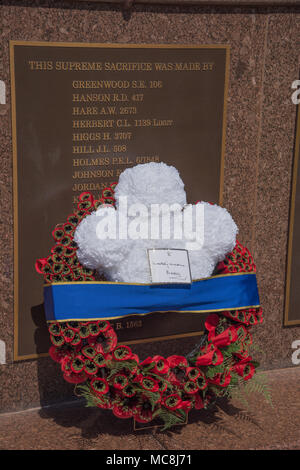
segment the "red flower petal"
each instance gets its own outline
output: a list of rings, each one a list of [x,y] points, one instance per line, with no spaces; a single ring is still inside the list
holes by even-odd
[[[100,378],[96,377],[98,378],[93,378],[90,383],[91,387],[97,395],[103,395],[107,393],[109,389],[109,386],[106,380],[101,378]]]
[[[117,405],[115,404],[112,409],[113,414],[117,417],[120,418],[125,419],[129,418],[133,416],[133,411],[131,408],[122,406],[123,405]]]
[[[178,368],[182,367],[184,368],[188,366],[188,364],[187,360],[184,356],[172,355],[167,358],[168,363],[171,368],[180,367]]]
[[[188,367],[186,371],[187,375],[189,379],[190,380],[194,381],[203,373],[196,367]]]
[[[204,403],[202,399],[199,394],[195,394],[197,395],[194,395],[195,400],[194,405],[196,410],[204,408]]]
[[[50,356],[55,362],[60,363],[64,357],[65,357],[66,353],[63,349],[55,347],[53,344],[49,349],[49,354]]]
[[[124,374],[119,373],[114,376],[112,381],[113,383],[113,385],[116,389],[121,390],[127,386],[128,384],[128,379],[126,375]]]
[[[191,395],[197,393],[199,389],[196,383],[196,382],[189,380],[184,385],[184,391],[189,395]]]
[[[212,350],[198,357],[196,361],[196,366],[204,366],[212,364],[213,359],[215,350]]]
[[[145,423],[150,422],[153,418],[153,413],[150,407],[148,410],[143,409],[141,405],[138,405],[135,410],[134,417],[135,421],[139,422],[140,423]]]
[[[218,385],[225,388],[226,387],[228,386],[231,380],[231,376],[230,373],[226,373],[228,374],[217,374],[211,379],[207,379],[209,383],[213,384]]]
[[[117,346],[112,353],[112,357],[117,361],[126,361],[132,358],[132,352],[130,347],[125,345],[119,345],[121,346]]]
[[[47,258],[40,258],[42,259],[37,259],[35,263],[35,267],[36,271],[40,274],[43,274],[43,269],[44,267],[47,263]]]
[[[168,360],[161,356],[157,355],[156,354],[153,358],[153,361],[154,359],[156,366],[155,364],[154,370],[153,368],[154,373],[160,374],[164,374],[168,373],[169,369],[169,364]]]
[[[146,377],[143,377],[140,383],[144,390],[153,392],[157,392],[159,390],[159,386],[157,381],[151,377],[147,376],[144,376]]]
[[[254,365],[250,362],[253,358],[250,356],[244,358],[232,367],[233,370],[240,376],[244,378],[244,380],[248,380],[253,377],[254,373],[255,373],[255,369]]]
[[[223,347],[227,346],[236,341],[237,341],[238,337],[237,332],[235,327],[232,326],[228,328],[225,331],[215,337],[213,329],[210,333],[209,332],[208,339],[217,347]]]
[[[76,384],[84,382],[87,380],[87,377],[85,373],[83,372],[77,374],[72,372],[70,373],[64,373],[64,375],[63,376],[66,381],[70,383]]]
[[[182,401],[179,395],[175,393],[173,394],[171,394],[164,398],[162,403],[167,409],[174,410],[180,408],[181,403]]]
[[[211,314],[206,318],[205,322],[205,326],[208,331],[214,330],[218,324],[219,322],[219,316],[216,314]]]

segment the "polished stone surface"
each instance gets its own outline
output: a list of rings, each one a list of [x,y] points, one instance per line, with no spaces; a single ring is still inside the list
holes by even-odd
[[[239,401],[221,403],[211,411],[194,411],[190,416],[188,425],[175,427],[167,432],[162,432],[158,429],[151,429],[134,432],[132,420],[116,419],[111,412],[92,408],[84,408],[82,404],[62,406],[0,415],[0,449],[17,449],[26,450],[30,449],[105,450],[117,451],[122,450],[179,450],[252,449],[300,449],[300,398],[299,391],[300,367],[293,369],[275,370],[267,373],[272,396],[273,409],[257,392],[250,397],[247,409]]]
[[[71,6],[71,2],[50,1],[46,2],[32,1],[27,2],[3,2],[0,6],[0,40],[1,44],[0,77],[7,85],[6,107],[0,116],[0,191],[0,239],[4,248],[0,250],[0,339],[5,341],[7,350],[6,365],[1,365],[0,412],[15,411],[65,400],[73,398],[72,386],[64,382],[57,366],[48,357],[13,363],[13,273],[12,149],[9,58],[9,40],[115,43],[197,44],[230,44],[231,56],[227,116],[225,167],[224,206],[230,210],[240,229],[239,239],[253,251],[257,265],[260,294],[266,320],[265,324],[256,328],[254,336],[256,342],[265,352],[257,355],[265,368],[291,367],[292,342],[300,338],[300,327],[283,328],[284,297],[287,239],[296,108],[291,101],[291,83],[299,77],[300,8],[190,7],[136,6],[129,12],[122,11],[118,6],[82,3]],[[135,346],[134,350],[142,357],[153,354],[187,353],[194,345],[194,338]]]

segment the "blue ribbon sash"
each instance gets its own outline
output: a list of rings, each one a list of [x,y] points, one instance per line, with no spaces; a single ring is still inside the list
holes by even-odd
[[[44,302],[47,321],[83,321],[103,319],[115,319],[133,315],[144,315],[156,312],[167,312],[200,313],[259,307],[259,298],[255,273],[237,273],[215,276],[205,279],[194,281],[189,285],[167,284],[140,284],[101,282],[93,282],[55,283],[44,287]]]

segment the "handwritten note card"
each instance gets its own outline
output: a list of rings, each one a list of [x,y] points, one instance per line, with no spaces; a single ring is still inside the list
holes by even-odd
[[[189,262],[188,251],[183,249],[148,249],[148,254],[152,283],[180,283],[189,284],[192,282]]]

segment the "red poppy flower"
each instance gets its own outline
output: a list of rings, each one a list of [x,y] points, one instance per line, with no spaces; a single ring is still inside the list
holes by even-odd
[[[90,334],[92,337],[97,336],[100,334],[100,328],[97,322],[90,322],[89,325],[88,324]]]
[[[169,370],[170,366],[168,360],[161,356],[157,355],[155,356],[146,358],[140,365],[143,367],[152,364],[151,371],[156,374],[166,374]]]
[[[91,346],[84,346],[86,347],[82,348],[82,354],[89,359],[93,359],[96,355],[97,353],[95,349]]]
[[[97,353],[93,358],[93,362],[100,368],[105,367],[106,365],[107,356],[103,354],[99,353]]]
[[[128,379],[126,375],[124,374],[118,373],[113,377],[112,382],[113,385],[116,389],[121,390],[125,388],[128,384]]]
[[[162,393],[166,390],[168,386],[168,382],[164,380],[158,380],[158,384],[159,388],[158,390],[161,394]]]
[[[159,390],[159,386],[157,381],[151,377],[147,376],[146,376],[141,379],[140,383],[143,389],[147,391],[156,392]]]
[[[220,350],[216,349],[211,349],[206,353],[202,355],[199,355],[196,361],[196,366],[204,366],[213,364],[214,365],[218,365],[222,363],[223,361],[223,356]]]
[[[79,373],[70,372],[72,373],[64,373],[63,376],[66,381],[70,383],[77,384],[85,382],[87,379],[87,377],[84,371],[83,371]]]
[[[238,327],[236,329],[238,337],[239,340],[241,341],[246,337],[247,333],[247,327],[246,329],[245,325],[238,325]]]
[[[188,363],[186,357],[174,355],[167,358],[168,363],[170,368],[167,376],[170,382],[174,385],[180,386],[181,382],[185,378],[186,374],[186,370],[188,366]]]
[[[97,323],[99,327],[101,332],[103,332],[107,330],[112,327],[109,321],[105,320],[98,320]]]
[[[97,366],[92,360],[88,359],[84,362],[84,370],[88,376],[92,376],[96,375],[98,371],[98,367]]]
[[[190,395],[190,399],[186,399],[182,400],[179,408],[187,413],[189,412],[192,407],[193,402],[192,399],[192,395]]]
[[[104,206],[113,206],[115,203],[115,199],[112,197],[106,197],[101,199],[105,200],[104,201]]]
[[[202,373],[198,378],[197,376],[196,383],[197,385],[200,390],[205,390],[203,389],[207,388],[207,382],[206,378]]]
[[[56,336],[60,336],[62,333],[62,331],[59,323],[58,322],[54,322],[49,325],[48,330],[50,334]]]
[[[74,229],[75,231],[75,226],[69,222],[67,222],[62,225],[62,230],[63,230],[65,234],[70,235],[71,235],[73,239]]]
[[[112,410],[113,414],[117,417],[123,419],[127,419],[132,417],[133,415],[133,409],[130,407],[125,405],[119,404],[114,404]]]
[[[227,263],[227,259],[226,261],[219,262],[216,269],[218,274],[223,274],[228,273],[230,272],[229,267]]]
[[[248,317],[248,321],[250,326],[255,326],[258,322],[258,317],[254,314],[256,313],[249,312]]]
[[[153,414],[154,410],[152,410],[152,406],[150,402],[147,398],[142,395],[139,399],[139,401],[137,405],[133,408],[133,412],[135,421],[142,423],[146,423],[151,421],[153,418]]]
[[[255,372],[255,366],[251,363],[247,363],[249,364],[242,365],[243,377],[245,381],[248,380],[252,378]]]
[[[216,366],[222,364],[224,360],[223,356],[220,350],[219,349],[215,349],[212,361],[212,364]]]
[[[248,323],[248,318],[247,314],[245,310],[238,310],[237,316],[236,316],[235,320],[239,322],[244,323],[246,326]]]
[[[181,385],[181,383],[184,378],[185,377],[181,377],[181,380],[170,370],[167,376],[169,383],[170,381],[171,386],[176,387],[180,387]]]
[[[82,202],[86,201],[90,201],[92,202],[94,201],[94,197],[93,197],[92,193],[88,192],[82,192],[79,196],[79,200]]]
[[[167,358],[168,363],[170,368],[176,368],[174,367],[182,368],[186,368],[188,365],[187,359],[183,356],[173,355]]]
[[[179,395],[175,393],[173,394],[171,394],[164,398],[162,404],[167,408],[171,410],[174,410],[179,409],[182,401]]]
[[[64,330],[63,332],[63,336],[66,343],[71,343],[73,340],[75,336],[75,331],[71,329],[67,328],[69,329]]]
[[[250,356],[246,356],[248,357],[243,358],[231,368],[240,376],[244,378],[244,380],[248,380],[253,377],[254,373],[255,373],[255,369],[254,365],[250,362],[253,358]]]
[[[148,357],[140,363],[141,367],[149,366],[151,363],[153,368],[154,366],[154,359],[150,356]]]
[[[79,332],[80,328],[80,326],[81,326],[79,322],[75,321],[68,321],[70,322],[66,322],[68,323],[66,324],[68,328],[74,330],[75,332]]]
[[[212,331],[214,331],[217,326],[219,322],[219,316],[216,314],[211,314],[206,318],[205,322],[205,326],[208,331],[214,330]]]
[[[102,378],[100,378],[96,377],[98,378],[93,378],[90,383],[91,387],[97,395],[103,395],[107,393],[109,389],[109,386],[106,380]]]
[[[110,352],[116,348],[117,344],[117,336],[115,332],[112,328],[110,328],[104,332],[100,332],[97,336],[92,336],[88,338],[88,343],[92,346],[93,346],[96,351],[100,353],[106,353]]]
[[[204,403],[200,395],[198,394],[200,393],[198,393],[193,396],[194,398],[194,406],[196,410],[204,408]]]
[[[245,337],[242,342],[244,346],[248,347],[249,346],[253,343],[253,341],[251,333],[248,331],[246,336]]]
[[[71,363],[71,368],[74,373],[81,373],[84,368],[84,364],[85,364],[83,356],[76,356]]]
[[[81,337],[80,337],[79,333],[75,332],[75,334],[73,340],[71,341],[71,345],[73,346],[77,346],[81,345],[82,341]]]
[[[56,245],[52,247],[51,252],[53,254],[57,254],[59,256],[65,256],[65,252],[66,250],[65,248],[62,244],[58,243]]]
[[[154,362],[155,362],[155,366],[153,370],[154,373],[159,374],[164,374],[168,373],[169,369],[169,364],[168,360],[161,356],[157,355],[156,354],[153,358]]]
[[[112,409],[115,415],[116,416],[122,418],[126,418],[125,419],[133,416],[133,415],[136,411],[136,406],[138,403],[138,399],[136,395],[125,396],[123,392],[131,385],[128,385],[121,393],[117,393],[114,397],[112,401]]]
[[[71,372],[71,367],[72,357],[70,355],[66,355],[60,362],[61,366],[61,370],[64,372]]]
[[[90,333],[89,328],[87,324],[81,324],[79,331],[79,333],[80,337],[84,339],[89,337]]]
[[[195,367],[188,367],[186,370],[189,380],[195,381],[202,373],[199,368]]]
[[[264,321],[262,308],[257,309],[255,312],[256,317],[257,315],[258,321],[259,323],[263,323],[263,321]]]
[[[210,331],[209,335],[208,336],[208,340],[213,342],[212,343],[217,347],[223,347],[227,346],[236,341],[237,341],[238,337],[236,329],[233,325],[228,328],[220,334],[216,335],[214,330]]]
[[[35,267],[36,271],[40,274],[43,274],[44,272],[44,268],[48,263],[47,258],[39,258],[41,259],[37,259],[35,263]]]
[[[66,356],[66,351],[62,348],[58,348],[53,345],[49,348],[49,354],[50,356],[55,362],[60,363],[62,359]]]
[[[50,335],[50,339],[53,345],[57,347],[61,347],[65,342],[65,340],[63,336],[61,335],[58,336]]]
[[[223,311],[222,313],[224,316],[234,320],[236,320],[238,316],[238,312],[240,311],[237,310],[234,310],[230,311]]]
[[[130,398],[136,395],[136,392],[134,388],[131,384],[128,384],[128,385],[124,387],[121,393],[126,397]]]
[[[132,358],[132,352],[130,347],[123,345],[121,345],[117,347],[116,348],[112,353],[112,357],[117,361],[126,361]]]
[[[226,387],[230,384],[231,378],[231,374],[229,373],[225,374],[227,373],[220,374],[222,373],[218,373],[211,379],[207,379],[209,383],[213,384],[218,385],[225,388]]]
[[[184,392],[188,394],[193,394],[197,393],[199,389],[197,383],[194,381],[188,380],[184,385]]]

